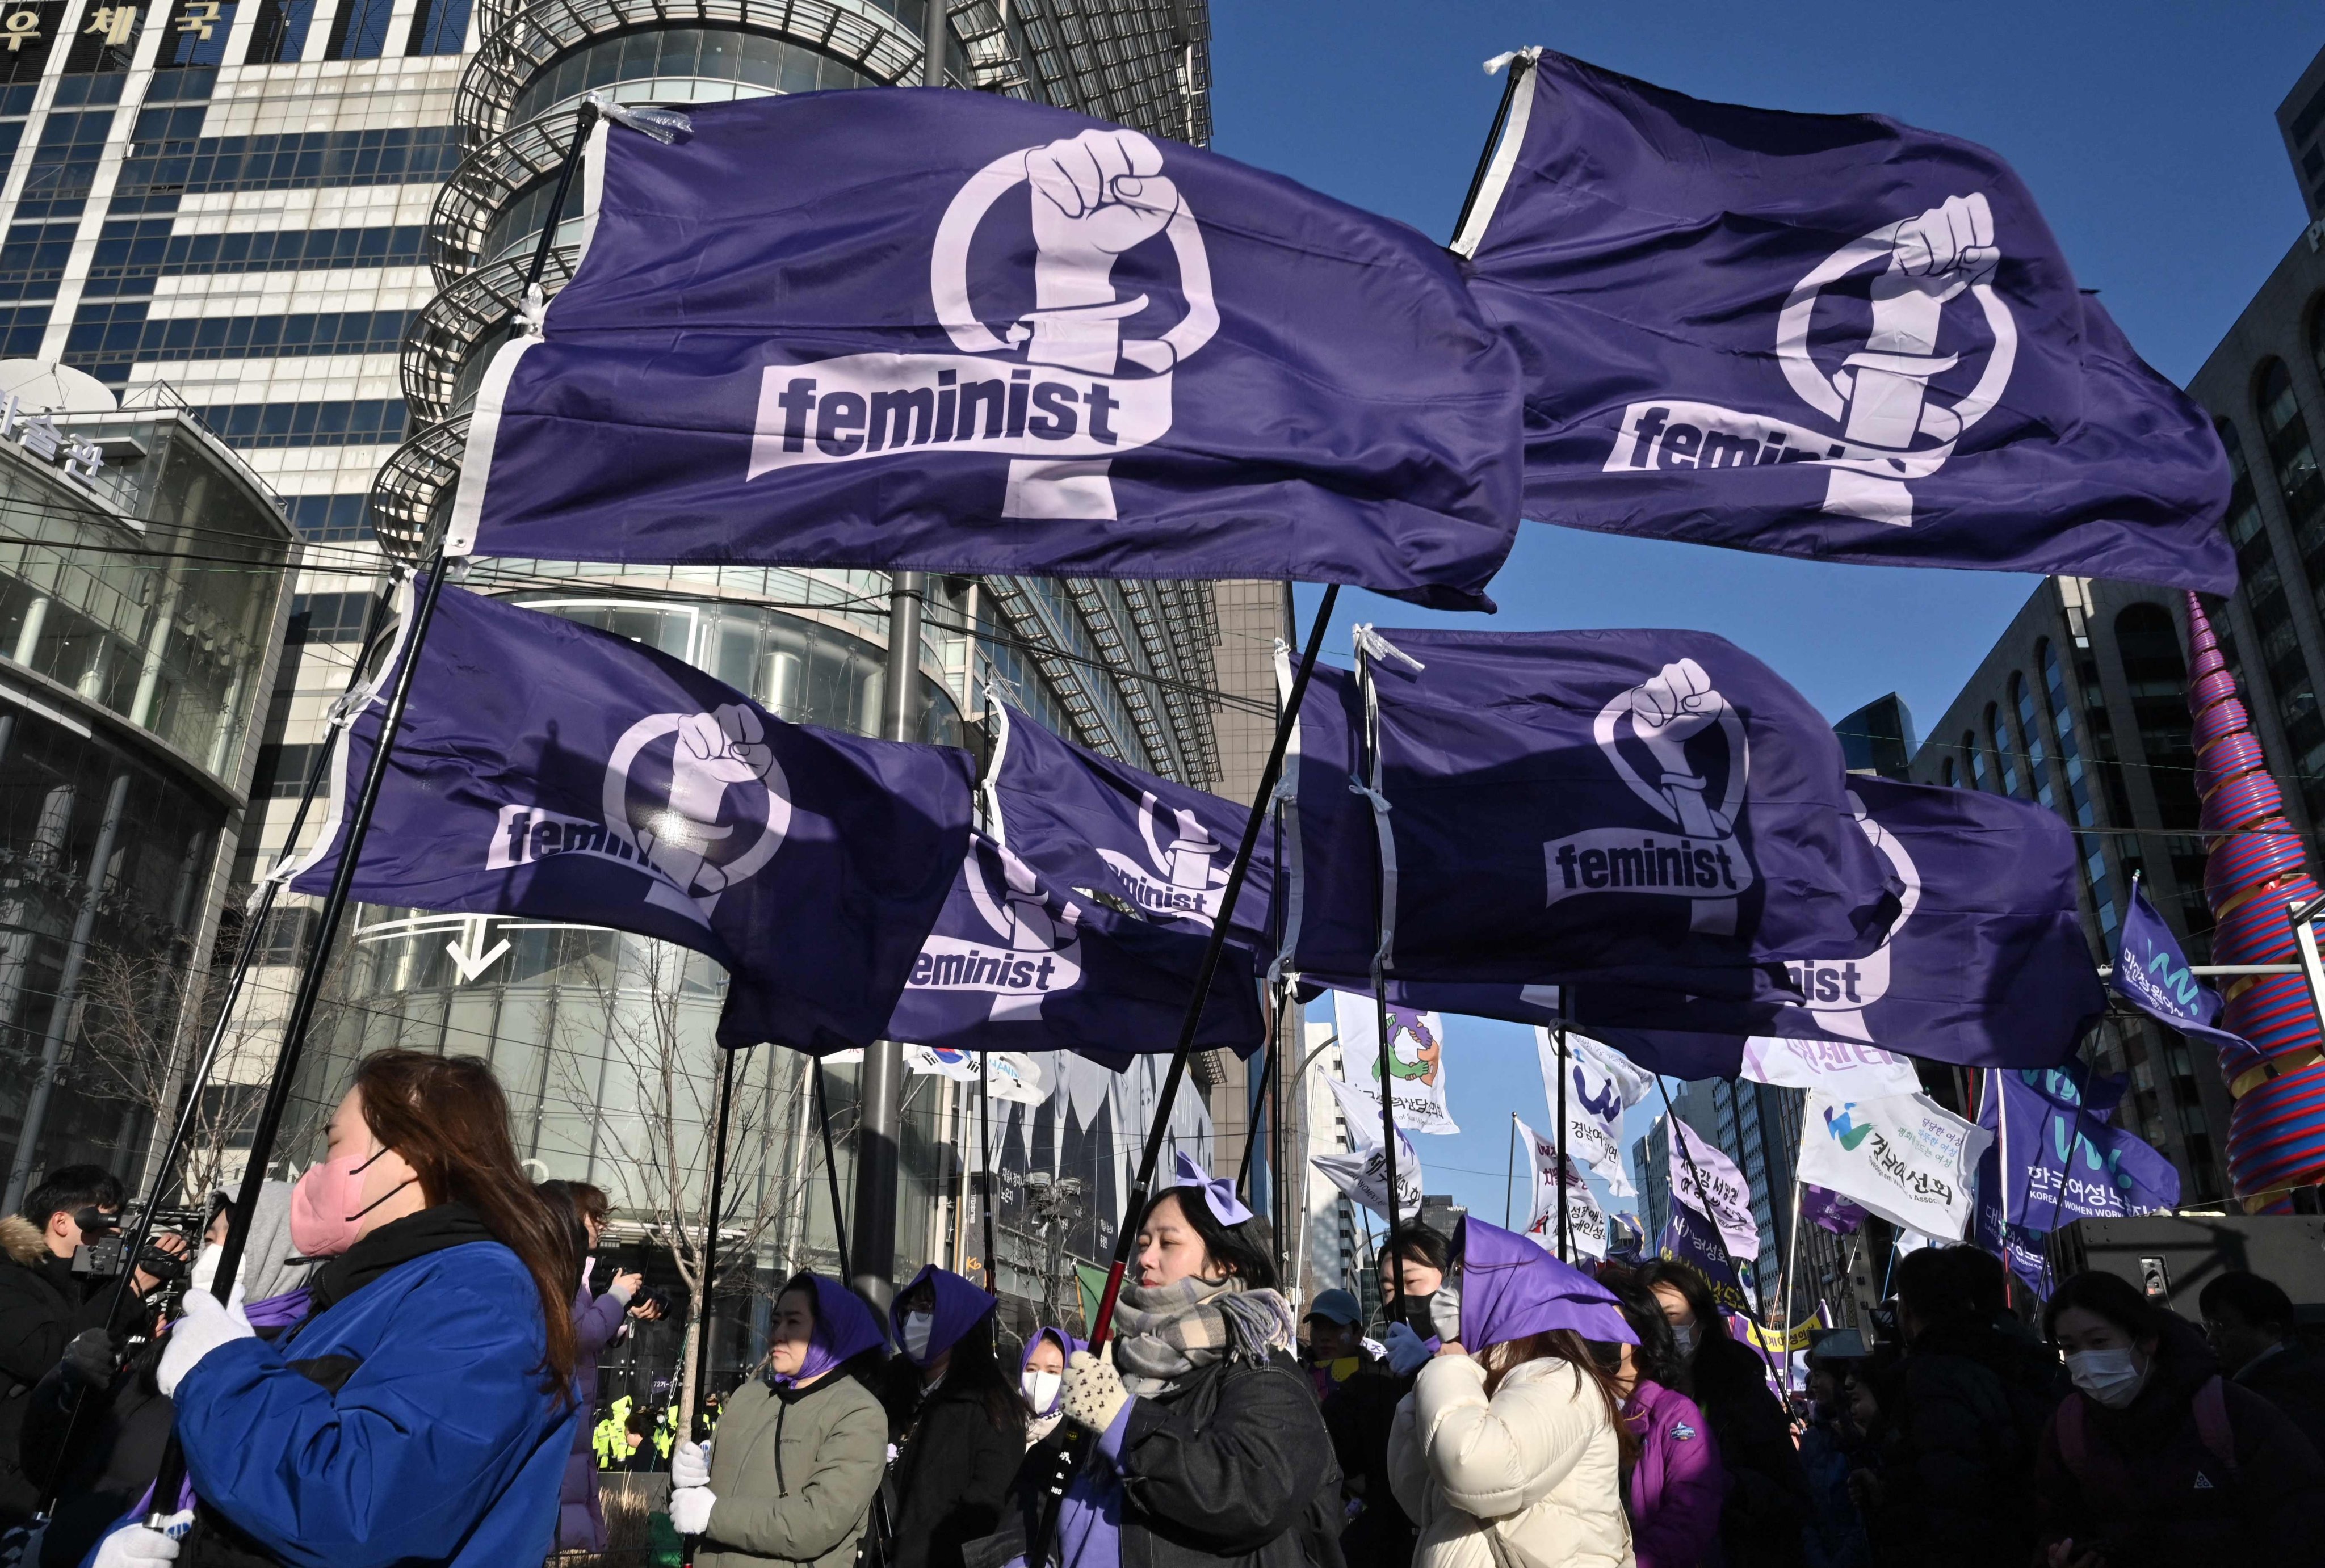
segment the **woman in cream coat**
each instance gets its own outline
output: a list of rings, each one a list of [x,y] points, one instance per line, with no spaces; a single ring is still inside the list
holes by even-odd
[[[1634,1555],[1620,1487],[1633,1440],[1620,1417],[1621,1397],[1583,1341],[1636,1342],[1610,1292],[1523,1238],[1471,1218],[1456,1239],[1457,1269],[1445,1288],[1458,1291],[1460,1340],[1442,1344],[1397,1411],[1390,1439],[1389,1471],[1396,1498],[1420,1529],[1413,1568],[1633,1568]]]

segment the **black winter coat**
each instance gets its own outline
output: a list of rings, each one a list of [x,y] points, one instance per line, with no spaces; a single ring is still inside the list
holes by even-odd
[[[1086,1568],[1343,1568],[1338,1541],[1341,1476],[1308,1378],[1289,1355],[1279,1353],[1264,1363],[1219,1361],[1200,1370],[1166,1394],[1138,1398],[1129,1416],[1121,1450],[1124,1495],[1119,1564],[1082,1565]],[[997,1568],[1026,1554],[1041,1517],[1054,1447],[1046,1442],[1028,1454],[1009,1514],[997,1534],[974,1545],[965,1556],[968,1568]]]
[[[2309,1439],[2312,1446],[2325,1455],[2325,1358],[2295,1342],[2265,1356],[2237,1372],[2234,1381],[2274,1403]]]
[[[2044,1433],[2033,1475],[2040,1544],[2073,1538],[2076,1554],[2095,1548],[2113,1568],[2310,1568],[2325,1562],[2325,1462],[2282,1411],[2248,1389],[2230,1381],[2223,1388],[2235,1464],[2226,1467],[2203,1440],[2192,1408],[2195,1393],[2218,1370],[2210,1351],[2190,1325],[2175,1320],[2167,1332],[2147,1380],[2128,1407],[2111,1411],[2077,1394],[2086,1439],[2080,1473],[2062,1450],[2058,1416]]]
[[[69,1260],[51,1255],[38,1229],[19,1216],[0,1218],[0,1529],[26,1521],[39,1506],[39,1485],[27,1474],[22,1455],[22,1441],[31,1392],[60,1360],[68,1343],[85,1328],[104,1326],[114,1280],[88,1281],[71,1275]],[[133,1321],[139,1305],[132,1296],[125,1305],[124,1322]]]
[[[1025,1448],[1022,1424],[1006,1428],[995,1425],[982,1391],[947,1385],[902,1407],[908,1412],[901,1422],[893,1420],[898,1407],[892,1404],[892,1433],[898,1453],[890,1471],[892,1536],[888,1568],[961,1568],[963,1546],[996,1530]],[[921,1372],[900,1359],[898,1365],[916,1386]]]
[[[1715,1336],[1702,1342],[1690,1367],[1691,1395],[1713,1429],[1728,1485],[1721,1516],[1720,1542],[1728,1568],[1799,1568],[1805,1561],[1804,1534],[1813,1516],[1811,1494],[1784,1410],[1769,1387],[1759,1355],[1742,1342]]]
[[[2033,1387],[2020,1345],[1986,1324],[1968,1322],[1937,1325],[1923,1332],[1879,1388],[1884,1426],[1879,1499],[1866,1522],[1876,1562],[1905,1568],[2016,1568],[2031,1556],[2033,1543],[2031,1471],[2035,1445],[2052,1407],[2046,1376]]]
[[[1394,1497],[1388,1478],[1387,1457],[1389,1435],[1398,1405],[1413,1387],[1413,1378],[1394,1375],[1383,1360],[1371,1358],[1323,1400],[1322,1414],[1343,1478],[1343,1490],[1362,1505],[1342,1529],[1341,1548],[1348,1568],[1410,1568],[1416,1542],[1416,1529]]]

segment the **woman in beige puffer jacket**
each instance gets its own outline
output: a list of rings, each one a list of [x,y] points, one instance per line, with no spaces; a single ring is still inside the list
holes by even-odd
[[[1457,1296],[1460,1337],[1479,1347],[1473,1356],[1458,1342],[1445,1343],[1423,1368],[1395,1415],[1389,1439],[1388,1471],[1394,1496],[1419,1529],[1413,1568],[1634,1568],[1635,1560],[1620,1483],[1633,1443],[1620,1418],[1621,1398],[1584,1339],[1635,1341],[1607,1288],[1547,1254],[1530,1241],[1468,1217],[1456,1238],[1460,1279],[1440,1295]]]

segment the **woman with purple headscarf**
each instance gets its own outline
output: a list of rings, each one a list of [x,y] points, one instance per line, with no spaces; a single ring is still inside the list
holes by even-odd
[[[1586,1342],[1636,1340],[1609,1291],[1529,1241],[1469,1217],[1463,1221],[1453,1245],[1457,1272],[1439,1292],[1455,1296],[1436,1317],[1459,1327],[1459,1338],[1442,1343],[1398,1410],[1390,1443],[1390,1474],[1398,1500],[1419,1528],[1413,1568],[1495,1568],[1510,1561],[1582,1568],[1629,1568],[1635,1559],[1620,1486],[1633,1450],[1619,1393]]]
[[[871,1310],[838,1281],[803,1273],[792,1278],[777,1298],[769,1356],[762,1373],[730,1396],[714,1445],[682,1443],[672,1456],[670,1518],[680,1534],[702,1536],[694,1568],[750,1568],[756,1564],[792,1563],[809,1568],[853,1568],[884,1474],[887,1443],[886,1417],[862,1379],[877,1373],[884,1336]]]
[[[896,1502],[886,1568],[960,1568],[963,1545],[992,1533],[1024,1453],[1024,1410],[998,1364],[994,1343],[994,1296],[962,1276],[928,1265],[895,1297],[890,1314],[900,1352],[888,1368],[885,1402],[896,1455],[890,1468]]]
[[[1026,1414],[1025,1438],[1028,1450],[1046,1442],[1062,1423],[1062,1379],[1070,1357],[1084,1344],[1062,1329],[1045,1325],[1026,1341],[1020,1360],[1019,1391]]]

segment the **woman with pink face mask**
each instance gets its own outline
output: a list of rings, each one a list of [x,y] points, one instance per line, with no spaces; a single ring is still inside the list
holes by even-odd
[[[199,1508],[191,1533],[181,1543],[136,1525],[116,1532],[100,1545],[97,1564],[255,1560],[340,1568],[441,1563],[471,1568],[542,1562],[554,1545],[561,1478],[573,1435],[575,1341],[567,1302],[580,1259],[516,1161],[504,1093],[483,1060],[392,1050],[366,1058],[329,1124],[328,1157],[295,1184],[291,1238],[303,1256],[328,1259],[312,1278],[312,1314],[273,1342],[257,1337],[241,1310],[197,1291],[170,1333],[156,1379],[171,1398]]]

